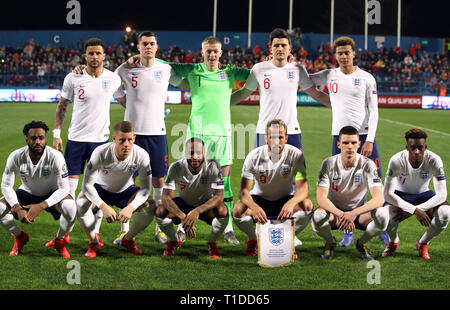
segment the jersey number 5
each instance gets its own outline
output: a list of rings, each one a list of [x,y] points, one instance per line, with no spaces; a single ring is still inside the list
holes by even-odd
[[[132,76],[131,80],[132,82],[132,87],[135,88],[136,88],[138,84],[137,80],[137,76]]]

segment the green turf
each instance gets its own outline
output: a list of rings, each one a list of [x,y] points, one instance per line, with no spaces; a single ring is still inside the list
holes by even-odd
[[[14,239],[0,228],[0,289],[22,288],[35,289],[217,289],[250,289],[255,290],[278,289],[284,290],[299,289],[450,289],[448,274],[450,267],[450,234],[446,230],[429,245],[432,258],[429,262],[419,258],[413,245],[425,230],[413,217],[402,223],[399,230],[401,244],[394,257],[383,259],[379,257],[385,246],[377,239],[372,240],[371,249],[381,266],[381,285],[368,285],[367,280],[368,269],[365,261],[360,260],[356,248],[337,248],[334,260],[324,261],[320,258],[323,242],[312,230],[310,225],[299,236],[304,245],[296,250],[300,257],[292,265],[280,268],[266,269],[258,266],[256,257],[244,257],[246,236],[235,227],[240,246],[231,246],[220,239],[218,244],[222,257],[216,260],[209,259],[205,244],[210,228],[202,222],[197,224],[199,234],[197,239],[185,242],[174,257],[162,257],[164,246],[153,241],[155,222],[135,240],[144,254],[136,257],[111,244],[120,228],[119,223],[108,224],[104,221],[101,228],[102,238],[106,245],[97,259],[90,260],[84,257],[88,241],[77,222],[71,236],[71,241],[67,247],[73,259],[81,263],[81,285],[69,285],[66,280],[68,271],[67,261],[57,257],[55,249],[44,248],[44,243],[53,237],[58,227],[49,214],[43,212],[33,225],[19,224],[30,236],[30,242],[26,245],[23,256],[8,257]],[[382,171],[386,171],[388,161],[391,156],[405,147],[404,134],[411,124],[429,129],[428,148],[440,155],[448,173],[450,165],[449,145],[450,135],[449,112],[397,109],[380,109],[380,118],[377,133],[377,140],[381,157]],[[298,107],[303,146],[307,162],[310,196],[315,203],[315,181],[321,161],[331,154],[331,109],[319,107]],[[30,103],[1,103],[0,110],[2,121],[0,128],[0,166],[4,166],[7,157],[11,151],[25,145],[22,129],[25,123],[32,120],[44,120],[52,129],[56,104]],[[180,141],[177,127],[188,121],[191,106],[179,105],[170,105],[171,112],[167,120],[169,146]],[[259,109],[255,106],[232,106],[232,119],[234,124],[256,124]],[[237,158],[232,169],[232,187],[236,198],[244,158]],[[117,105],[111,105],[111,124],[123,119],[123,108]],[[65,142],[71,112],[69,108],[62,135]],[[338,240],[342,237],[342,232],[334,232]],[[176,125],[175,136],[171,137],[172,128]],[[357,231],[355,239],[363,233]],[[253,139],[246,151],[253,145]],[[175,159],[169,153],[171,162]]]

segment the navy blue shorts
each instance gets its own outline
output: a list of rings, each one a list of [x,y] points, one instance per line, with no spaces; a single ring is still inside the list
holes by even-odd
[[[287,144],[289,144],[293,146],[298,148],[298,149],[302,150],[301,134],[291,134],[293,135],[288,135],[288,139]],[[256,135],[255,142],[255,148],[263,145],[267,144],[265,140],[265,134],[261,134],[257,133]]]
[[[174,197],[173,200],[180,210],[187,215],[188,213],[197,207],[198,206],[192,206],[184,202],[184,200],[180,197]],[[199,215],[199,219],[205,222],[209,225],[213,224],[212,223],[213,218],[209,217],[206,213],[202,213]],[[172,222],[177,225],[181,223],[181,220],[177,217],[176,217],[172,219]]]
[[[169,164],[168,151],[168,147],[166,135],[156,135],[152,136],[148,135],[136,135],[135,144],[141,147],[147,151],[150,157],[150,161],[152,173],[152,177],[163,177],[167,175]]]
[[[436,195],[434,191],[430,190],[422,193],[416,194],[411,194],[395,190],[395,194],[397,195],[407,202],[415,206],[423,203],[427,201],[431,198]],[[432,210],[430,209],[426,211],[431,218],[433,216],[430,211]],[[446,204],[449,202],[445,201],[444,203]],[[383,204],[387,204],[386,202]]]
[[[129,203],[131,198],[140,188],[136,185],[132,185],[125,190],[119,193],[114,193],[103,189],[99,184],[95,183],[94,186],[97,191],[98,194],[103,201],[107,204],[111,206],[116,206],[121,209],[125,208]]]
[[[24,206],[32,204],[36,204],[40,203],[44,201],[52,195],[54,191],[51,192],[44,196],[36,196],[29,193],[24,190],[20,189],[16,189],[16,193],[18,198],[18,201],[21,206]],[[48,208],[44,209],[44,210],[48,212],[53,216],[54,220],[59,220],[61,213],[54,207],[56,206],[49,206]],[[18,218],[17,213],[12,213],[15,219],[17,220]]]
[[[66,144],[66,148],[64,157],[66,161],[69,176],[72,175],[79,175],[83,174],[84,167],[86,162],[88,162],[94,149],[99,146],[108,142],[108,140],[101,142],[97,143],[93,142],[80,142],[68,140]]]
[[[286,202],[291,199],[294,195],[289,195],[281,199],[274,201],[267,200],[258,195],[251,195],[255,203],[259,205],[264,211],[265,212],[267,217],[278,217],[278,216]]]
[[[382,172],[378,148],[376,142],[376,140],[374,140],[373,145],[373,150],[371,156],[368,157],[373,160],[376,165],[378,172],[379,177],[382,178]],[[340,136],[337,135],[333,136],[333,142],[332,155],[340,154],[340,150],[337,146],[337,140],[338,142]],[[361,153],[361,149],[366,140],[367,136],[368,135],[359,135],[361,143],[360,147],[357,151],[357,153]]]

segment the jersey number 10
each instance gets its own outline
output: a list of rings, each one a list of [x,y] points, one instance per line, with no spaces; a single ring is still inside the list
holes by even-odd
[[[330,82],[330,86],[329,89],[330,93],[337,93],[338,91],[338,84],[335,82]]]

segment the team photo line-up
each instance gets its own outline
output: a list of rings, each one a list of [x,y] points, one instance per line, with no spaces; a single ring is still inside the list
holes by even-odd
[[[125,247],[131,254],[142,254],[133,239],[156,219],[155,241],[168,244],[162,255],[172,256],[185,239],[197,237],[195,224],[199,218],[212,227],[206,246],[212,259],[220,257],[216,242],[223,233],[225,241],[233,245],[239,244],[234,232],[233,223],[248,236],[245,256],[256,256],[258,247],[255,222],[264,223],[271,217],[282,219],[293,218],[296,235],[306,228],[310,220],[314,232],[326,241],[321,258],[332,259],[337,242],[331,233],[334,228],[345,232],[339,246],[348,247],[353,243],[353,231],[360,228],[365,233],[354,243],[362,259],[374,259],[367,244],[376,235],[387,245],[381,256],[392,256],[399,245],[398,228],[400,222],[413,215],[427,230],[416,243],[419,257],[429,260],[428,243],[447,227],[450,217],[444,168],[440,157],[426,148],[427,133],[414,127],[405,133],[406,148],[390,158],[383,188],[378,149],[375,139],[378,116],[376,81],[372,75],[354,65],[355,43],[350,37],[340,37],[334,41],[333,46],[339,67],[309,75],[303,65],[290,60],[291,43],[289,33],[277,27],[268,37],[271,57],[250,69],[220,64],[222,49],[221,41],[214,37],[206,37],[202,43],[203,63],[168,63],[155,58],[158,47],[156,35],[150,31],[141,32],[138,41],[138,55],[132,57],[113,72],[103,67],[105,46],[101,39],[91,38],[85,42],[86,65],[79,65],[65,78],[55,116],[53,134],[53,147],[47,146],[46,134],[51,129],[42,121],[32,121],[23,128],[26,144],[9,155],[2,178],[0,206],[0,225],[14,237],[14,245],[9,255],[18,256],[30,237],[14,221],[32,224],[43,210],[50,212],[60,225],[55,237],[45,245],[55,248],[61,257],[70,258],[66,245],[77,218],[89,241],[86,257],[95,258],[103,245],[98,232],[103,218],[109,223],[120,221],[121,229],[114,243]],[[332,110],[333,155],[322,161],[316,184],[316,210],[309,196],[305,161],[302,149],[300,126],[297,117],[297,87]],[[230,181],[232,159],[230,106],[244,100],[258,88],[260,95],[260,108],[256,131],[255,148],[247,154],[243,165],[238,199],[234,205]],[[164,106],[169,84],[191,91],[192,103],[183,158],[169,165]],[[112,96],[125,108],[124,120],[114,125],[112,139],[109,143],[110,103]],[[74,104],[65,149],[60,135],[69,102]],[[245,81],[245,85],[233,93],[234,80]],[[81,173],[83,176],[80,194],[75,195]],[[22,183],[18,189],[13,190],[16,174]],[[329,95],[316,88],[322,85],[328,86]],[[435,191],[428,190],[432,178]],[[133,183],[138,175],[140,187]],[[302,244],[295,236],[295,246]],[[118,215],[111,205],[120,208]],[[130,228],[129,221],[135,214]]]

